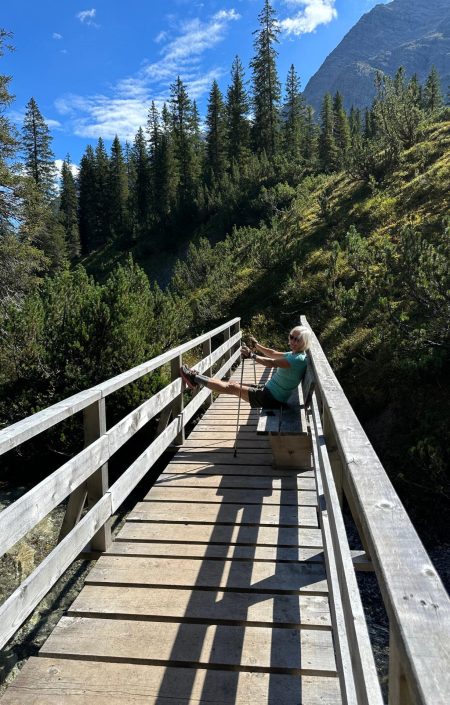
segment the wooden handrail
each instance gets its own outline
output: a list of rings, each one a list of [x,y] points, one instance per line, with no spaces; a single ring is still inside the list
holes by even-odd
[[[53,426],[121,388],[127,385],[195,347],[229,329],[240,321],[240,318],[235,318],[214,329],[172,349],[100,384],[76,394],[5,428],[0,431],[0,455],[10,450]]]
[[[383,467],[342,389],[315,335],[311,330],[311,360],[315,372],[316,390],[322,406],[323,418],[327,420],[324,432],[327,446],[337,448],[342,468],[342,488],[373,564],[390,623],[390,647],[389,703],[435,705],[450,702],[450,599]],[[302,317],[301,322],[309,327],[306,318]]]
[[[180,431],[210,397],[210,391],[205,388],[199,392],[119,478],[111,487],[105,490],[82,520],[78,522],[44,560],[9,597],[0,608],[0,647],[1,649],[90,540],[95,536],[170,444],[174,442]],[[97,472],[119,448],[150,420],[183,394],[184,387],[179,376],[116,424],[61,467],[0,513],[0,556],[9,549],[53,509]],[[4,450],[13,447],[75,413],[90,406],[106,395],[171,360],[180,358],[181,354],[225,331],[225,342],[197,363],[200,372],[206,371],[224,357],[226,361],[214,375],[220,378],[227,374],[240,355],[239,344],[240,340],[239,317],[227,323],[152,360],[97,387],[65,400],[10,427],[3,432]]]

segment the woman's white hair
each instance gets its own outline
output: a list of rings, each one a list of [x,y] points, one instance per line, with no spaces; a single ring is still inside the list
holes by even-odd
[[[305,326],[296,326],[289,332],[293,335],[297,337],[302,345],[302,351],[307,351],[310,347],[310,329]]]

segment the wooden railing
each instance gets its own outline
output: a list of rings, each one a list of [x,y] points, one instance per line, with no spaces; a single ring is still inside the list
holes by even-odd
[[[240,356],[240,319],[236,318],[215,329],[92,388],[77,394],[0,431],[0,455],[14,448],[80,411],[84,413],[85,448],[61,467],[0,513],[0,557],[51,511],[69,496],[69,502],[58,545],[22,583],[0,607],[0,649],[4,646],[46,594],[88,544],[92,550],[105,550],[110,542],[109,519],[156,461],[171,444],[183,442],[185,427],[202,405],[208,405],[212,393],[204,387],[185,407],[183,400],[184,386],[178,374],[184,354],[201,346],[203,358],[194,365],[201,373],[208,374],[214,366],[220,365],[220,369],[213,371],[216,378],[225,376]],[[110,394],[168,363],[171,365],[172,381],[111,428],[106,428],[105,399]],[[109,488],[107,460],[150,420],[160,414],[157,437]],[[90,508],[80,520],[86,497]],[[219,335],[225,341],[220,344]]]
[[[389,619],[390,633],[389,656],[389,703],[393,705],[447,705],[450,701],[450,602],[444,587],[384,469],[335,376],[315,335],[312,333],[311,361],[314,371],[317,408],[313,397],[312,412],[318,440],[325,442],[337,492],[334,497],[332,484],[324,490],[327,495],[328,513],[333,531],[333,541],[339,543],[346,539],[343,530],[333,520],[333,507],[345,495],[364,547],[372,562]],[[337,571],[352,660],[363,669],[364,656],[358,644],[358,623],[363,615],[355,612],[352,589],[345,566],[339,566]],[[371,702],[370,693],[366,693],[363,702]],[[306,319],[302,316],[302,325],[308,325]]]

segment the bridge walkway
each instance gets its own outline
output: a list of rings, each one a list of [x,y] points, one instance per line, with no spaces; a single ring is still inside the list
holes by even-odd
[[[257,412],[242,401],[236,459],[233,453],[237,416],[238,399],[222,396],[214,401],[146,496],[133,509],[111,546],[92,568],[83,589],[41,649],[39,656],[30,659],[2,699],[2,705],[166,705],[220,705],[336,705],[342,703],[334,649],[321,530],[318,523],[316,482],[313,469],[274,469],[267,439],[256,435]],[[253,366],[246,365],[244,381],[253,382]],[[233,376],[240,380],[240,367]]]

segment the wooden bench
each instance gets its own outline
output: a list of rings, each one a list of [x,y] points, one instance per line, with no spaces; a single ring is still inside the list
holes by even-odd
[[[309,363],[306,372],[300,385],[292,393],[288,401],[288,409],[261,409],[257,430],[258,435],[269,435],[275,467],[312,467],[312,448],[310,431],[307,422],[306,409],[310,402],[314,386],[314,380],[312,368]]]

